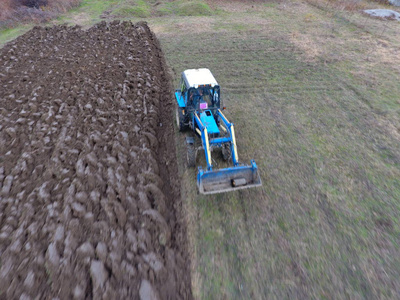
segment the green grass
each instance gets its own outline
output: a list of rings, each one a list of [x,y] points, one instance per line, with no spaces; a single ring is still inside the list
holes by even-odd
[[[211,9],[208,4],[203,1],[199,1],[193,0],[190,1],[186,0],[176,0],[174,1],[161,3],[157,9],[157,14],[162,16],[167,15],[190,16],[209,16],[214,13]]]
[[[198,0],[184,0],[166,1],[144,0],[82,0],[79,6],[60,16],[54,20],[50,21],[47,25],[65,24],[73,25],[77,24],[87,28],[103,20],[110,21],[114,19],[129,19],[135,22],[144,19],[152,17],[157,21],[158,17],[170,17],[177,18],[185,16],[210,16],[218,12],[218,10],[212,10],[206,2]],[[0,31],[0,48],[9,41],[15,38],[29,30],[37,24],[29,23],[12,28]],[[160,21],[163,23],[165,19]]]
[[[0,47],[6,43],[14,39],[18,36],[22,34],[31,29],[31,26],[27,25],[22,25],[14,28],[10,28],[2,30],[0,30]]]
[[[385,121],[400,129],[398,95],[400,91],[396,78],[395,63],[382,65],[376,63],[381,57],[370,57],[373,69],[365,58],[370,50],[359,36],[369,35],[373,39],[379,32],[379,24],[373,20],[374,32],[366,33],[360,25],[365,20],[355,15],[339,14],[337,19],[330,19],[325,11],[305,5],[299,6],[314,17],[310,22],[303,22],[304,17],[294,8],[275,5],[252,10],[244,9],[231,14],[225,13],[209,18],[215,26],[195,33],[185,33],[184,29],[168,30],[170,23],[166,23],[159,36],[169,64],[175,72],[177,84],[181,71],[187,68],[206,67],[211,69],[222,88],[224,103],[228,108],[226,115],[235,123],[240,159],[247,164],[254,157],[259,167],[263,182],[262,188],[215,196],[204,197],[196,194],[195,170],[181,169],[184,193],[188,212],[190,237],[194,250],[194,280],[195,294],[199,299],[342,298],[393,298],[400,285],[399,233],[400,151],[399,139],[387,129]],[[314,46],[310,43],[301,46],[302,37],[294,44],[292,37],[300,33],[318,41],[326,35],[325,24],[331,26],[334,37],[328,42],[316,44],[321,54],[311,58],[307,49]],[[398,42],[390,36],[384,35],[391,47],[398,47]],[[332,59],[331,49],[340,54],[340,59]],[[178,149],[184,143],[182,135],[178,135]],[[399,26],[393,25],[391,35],[400,31]],[[179,153],[180,163],[184,164],[184,155]],[[338,43],[338,35],[347,42]],[[204,165],[204,161],[201,157],[197,162]],[[370,88],[371,83],[379,88]],[[381,278],[381,272],[388,275]]]
[[[175,1],[177,2],[176,9],[176,14],[182,16],[200,16],[211,15],[212,13],[211,9],[210,8],[207,4],[202,1]]]
[[[112,14],[117,17],[132,17],[145,18],[150,16],[151,14],[151,9],[150,4],[143,0],[137,0],[135,1],[129,1],[125,3],[113,10]]]
[[[74,9],[62,16],[57,19],[54,23],[59,24],[65,23],[69,24],[73,24],[77,23],[82,26],[86,26],[87,27],[92,25],[103,20],[101,17],[103,13],[111,11],[114,7],[121,3],[121,0],[82,0],[80,6]]]
[[[102,14],[102,13],[113,5],[115,5],[121,1],[115,0],[83,0],[80,6],[71,11],[72,14],[83,12],[89,13],[92,18],[96,18]]]

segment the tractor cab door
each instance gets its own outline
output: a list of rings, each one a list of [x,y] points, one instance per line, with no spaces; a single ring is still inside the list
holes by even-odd
[[[188,90],[186,86],[185,82],[182,77],[181,80],[180,84],[181,94],[184,100],[185,105],[187,108],[188,102]]]
[[[220,90],[219,86],[214,86],[214,88],[210,90],[211,96],[212,106],[218,108],[222,107],[221,106],[220,95]]]
[[[186,85],[183,79],[181,79],[181,81],[179,85],[179,88],[175,90],[175,95],[177,102],[178,106],[181,108],[183,108],[187,107],[187,90]]]
[[[199,99],[197,89],[193,88],[190,88],[187,92],[187,103],[188,107],[190,107],[194,109],[197,109],[197,104]]]

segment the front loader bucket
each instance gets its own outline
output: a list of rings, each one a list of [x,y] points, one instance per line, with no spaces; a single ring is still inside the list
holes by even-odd
[[[198,188],[200,193],[205,194],[210,194],[226,192],[233,191],[240,189],[256,187],[261,185],[261,181],[255,161],[251,160],[251,166],[240,166],[212,171],[208,171],[204,172],[200,167],[199,172],[197,176],[197,182]]]

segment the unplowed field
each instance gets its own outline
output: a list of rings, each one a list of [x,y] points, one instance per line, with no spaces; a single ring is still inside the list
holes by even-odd
[[[170,82],[166,72],[164,60],[157,40],[145,23],[115,22],[99,24],[86,31],[78,27],[35,28],[4,47],[0,53],[0,298],[15,299],[88,299],[184,299],[191,298],[189,268],[178,184],[176,179],[177,169],[171,113],[172,108]]]

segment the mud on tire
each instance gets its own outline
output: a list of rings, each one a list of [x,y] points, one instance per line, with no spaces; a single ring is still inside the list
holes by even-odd
[[[187,116],[183,115],[182,108],[178,107],[176,107],[176,120],[177,126],[180,132],[185,131],[188,127],[189,126],[185,124],[186,120],[186,117]]]

